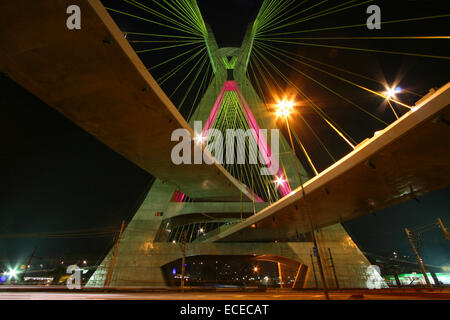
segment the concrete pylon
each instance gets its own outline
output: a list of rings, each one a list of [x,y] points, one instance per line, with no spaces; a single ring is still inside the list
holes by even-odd
[[[249,216],[256,209],[248,204],[236,203],[216,203],[184,202],[173,195],[177,192],[175,187],[157,179],[154,183],[141,206],[123,233],[111,281],[111,286],[152,286],[163,287],[168,285],[162,270],[163,266],[182,257],[182,251],[178,243],[172,243],[173,231],[186,227],[188,231],[192,224],[222,223],[240,219],[239,215]],[[275,119],[261,100],[246,75],[248,60],[253,44],[253,28],[249,27],[241,47],[237,48],[219,48],[212,32],[207,25],[208,34],[205,39],[209,55],[215,71],[214,78],[189,122],[192,126],[194,121],[206,122],[211,113],[214,104],[227,81],[232,81],[236,84],[260,127],[266,129],[277,129]],[[288,242],[226,243],[191,242],[186,244],[186,256],[216,255],[239,256],[253,255],[256,259],[271,256],[279,265],[281,285],[297,288],[312,288],[318,286],[309,275],[311,268],[309,264],[312,242],[296,240]],[[371,265],[341,225],[337,224],[320,230],[321,251],[332,247],[335,268],[341,287],[358,288],[367,287],[367,278],[371,276],[366,271]],[[281,159],[292,190],[300,185],[293,156],[289,145],[284,137],[280,134],[280,147]],[[90,279],[87,286],[103,286],[112,256],[111,251],[105,258]],[[325,265],[326,280],[329,284],[334,278],[333,272],[329,266]],[[258,210],[265,207],[267,203],[258,203]],[[307,173],[302,166],[301,171],[307,181]],[[288,285],[287,276],[292,278]]]

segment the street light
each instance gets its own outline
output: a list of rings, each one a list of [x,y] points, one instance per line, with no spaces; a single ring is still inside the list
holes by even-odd
[[[292,100],[284,99],[277,104],[276,117],[284,117],[289,135],[292,151],[296,165],[297,171],[302,192],[303,200],[304,211],[309,221],[310,227],[310,231],[312,238],[318,262],[321,278],[325,297],[328,301],[329,297],[328,294],[327,285],[325,279],[318,247],[311,215],[309,211],[309,207],[307,203],[306,194],[304,188],[303,181],[299,165],[294,146],[291,132],[288,119],[289,115],[293,112],[293,108],[295,104]]]
[[[393,88],[387,88],[387,91],[383,93],[387,96],[386,97],[387,101],[390,107],[397,119],[399,119],[398,115],[390,101],[391,100],[396,98],[396,93],[402,92],[400,87],[395,87],[397,88],[391,87]]]
[[[276,113],[277,117],[282,117],[280,116],[287,117],[292,113],[294,105],[294,103],[292,100],[288,100],[284,99],[277,104],[277,109]]]
[[[8,275],[10,277],[8,278],[15,279],[17,275],[17,271],[14,267],[14,269],[9,269]]]
[[[386,91],[382,93],[385,94],[386,98],[389,99],[396,98],[396,94],[402,92],[402,88],[400,87],[393,87],[389,88],[386,88]]]
[[[398,87],[392,86],[394,87],[386,87],[386,91],[382,92],[382,94],[386,99],[390,107],[397,119],[399,119],[399,117],[392,104],[391,101],[393,101],[396,103],[409,109],[413,108],[397,100],[396,94],[400,93],[402,92],[402,88],[397,86]]]

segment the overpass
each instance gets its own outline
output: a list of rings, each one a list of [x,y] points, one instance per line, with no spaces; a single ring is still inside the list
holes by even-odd
[[[234,178],[220,165],[174,165],[171,160],[171,150],[178,142],[171,142],[171,133],[178,128],[185,128],[194,137],[192,129],[153,78],[99,0],[84,0],[64,1],[44,0],[38,1],[18,0],[14,1],[1,1],[0,6],[0,71],[115,151],[154,176],[174,186],[179,190],[194,199],[208,201],[239,201],[242,193],[251,199],[252,195],[246,186]],[[73,4],[79,5],[82,13],[82,26],[80,30],[68,30],[66,26],[66,8]]]

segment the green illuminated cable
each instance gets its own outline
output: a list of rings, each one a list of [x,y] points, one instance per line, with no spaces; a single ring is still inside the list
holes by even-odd
[[[329,75],[333,75],[319,68],[313,66],[295,58],[283,53],[278,47],[276,51],[273,49],[269,49],[268,53],[280,61],[285,64],[293,70],[301,74],[334,94],[352,105],[356,107],[361,111],[372,117],[383,124],[387,125],[389,124],[378,117],[371,113],[352,101],[345,97],[340,94],[317,80],[313,78],[297,68],[288,63],[284,60],[276,56],[274,52],[276,52],[285,57],[295,61],[299,62],[308,66],[316,70],[324,72]],[[344,79],[339,77],[340,80],[344,81]]]
[[[289,9],[284,11],[281,16],[280,16],[276,19],[272,19],[272,20],[264,24],[264,28],[266,28],[272,25],[281,23],[287,20],[291,19],[299,14],[301,14],[303,11],[300,10],[295,13],[292,15],[282,19],[282,17],[286,16],[288,14],[292,11],[296,10],[297,8],[302,6],[302,5],[308,1],[309,0],[303,0],[302,2],[298,3],[294,6],[293,6]],[[258,29],[258,34],[261,30],[262,29]]]
[[[185,76],[181,82],[180,81],[178,85],[175,89],[169,96],[170,99],[177,91],[178,91],[181,86],[186,80],[193,71],[202,60],[206,53],[204,53],[201,57],[195,64],[192,68]]]
[[[183,32],[187,32],[184,29],[173,26],[152,20],[138,16],[128,13],[118,10],[111,8],[106,7],[107,10],[118,13],[124,15],[128,16],[141,20],[156,24],[162,26],[179,31]]]
[[[169,59],[165,60],[162,62],[149,68],[148,70],[152,70],[157,68],[172,61],[182,57],[183,56],[190,53],[195,50],[202,49],[204,49],[203,45],[199,46],[198,46],[184,52]],[[188,59],[190,59],[189,57]]]
[[[319,47],[332,48],[346,50],[359,51],[375,53],[382,53],[387,54],[400,55],[420,57],[439,59],[446,59],[446,60],[450,59],[450,56],[440,56],[425,54],[417,53],[403,52],[383,50],[363,48],[348,47],[340,46],[329,45],[310,43],[298,42],[288,41],[284,41],[272,39],[265,39],[266,41],[291,44],[308,46]]]
[[[322,118],[337,134],[343,138],[345,142],[351,146],[354,150],[355,147],[353,143],[357,143],[347,133],[328,117],[324,111],[320,108],[294,83],[290,80],[282,73],[266,58],[260,54],[262,58],[266,61],[267,64],[271,65],[274,70],[288,83],[294,88],[310,103],[313,108]],[[255,47],[255,52],[258,53],[258,52]],[[349,139],[352,141],[350,143]]]
[[[205,53],[202,58],[201,57],[202,62],[195,75],[187,89],[185,94],[179,104],[179,108],[178,106],[179,110],[184,103],[185,102],[188,95],[190,93],[195,82],[199,76],[205,65],[208,59]]]
[[[307,33],[323,31],[338,30],[343,29],[363,27],[367,26],[366,22],[361,24],[349,25],[339,26],[327,27],[323,28],[307,29],[287,32],[275,33],[269,34],[272,36],[286,35],[290,35],[302,33]],[[425,20],[445,18],[450,17],[450,14],[445,14],[441,15],[429,16],[402,19],[387,21],[380,22],[384,25],[386,24],[399,23],[415,21],[421,21]]]
[[[286,24],[285,25],[276,27],[269,30],[266,30],[266,32],[272,31],[293,25],[301,23],[308,21],[328,15],[343,11],[349,9],[369,3],[374,1],[376,0],[369,0],[364,2],[359,3],[346,7],[330,11],[327,11],[331,9],[328,9],[323,11],[323,13],[316,13],[293,22]],[[345,4],[354,2],[356,0],[352,0],[342,4],[335,7],[338,7]]]
[[[172,69],[168,71],[168,72],[157,79],[157,82],[161,85],[178,72],[187,64],[193,60],[200,54],[203,52],[204,48],[203,48],[198,51],[198,52],[194,54],[184,61],[176,66]]]
[[[195,26],[193,27],[189,25],[184,24],[159,12],[148,7],[134,0],[122,0],[125,2],[131,5],[156,16],[168,22],[170,22],[176,25],[182,29],[186,30],[186,32],[190,32],[195,33],[199,31],[197,30],[196,30]]]
[[[294,24],[298,23],[298,21],[291,22],[281,26],[272,28],[273,29],[267,29],[267,28],[277,22],[275,21],[273,22],[268,24],[260,29],[260,32],[266,32],[278,29],[284,27]],[[294,16],[298,15],[299,14],[310,10],[328,1],[329,0],[322,0],[321,2],[317,3],[312,6],[300,11],[293,15]],[[291,19],[292,17],[292,16],[288,18]]]

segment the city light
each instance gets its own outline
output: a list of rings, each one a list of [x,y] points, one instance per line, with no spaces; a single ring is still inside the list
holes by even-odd
[[[294,103],[292,100],[288,100],[284,99],[278,103],[276,107],[277,108],[276,112],[276,116],[278,117],[282,117],[282,116],[286,118],[292,113],[294,105]]]
[[[259,270],[259,269],[256,265],[253,269],[253,272],[257,273]]]
[[[17,270],[15,269],[10,269],[8,273],[9,278],[11,278],[15,279],[17,275]]]
[[[395,87],[390,88],[386,88],[388,89],[384,92],[383,93],[386,97],[388,99],[396,98],[396,94],[402,92],[402,91],[401,87]]]

